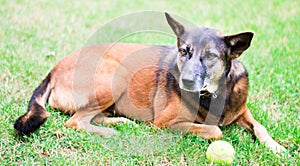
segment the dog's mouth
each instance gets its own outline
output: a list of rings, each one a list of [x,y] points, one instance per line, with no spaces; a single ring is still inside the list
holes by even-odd
[[[198,93],[199,94],[199,98],[207,97],[211,97],[216,98],[217,96],[218,95],[214,92],[207,91],[209,90],[207,89],[197,90],[193,90],[182,88],[184,90],[189,92]]]
[[[180,85],[180,89],[190,92],[198,93],[202,95],[203,94],[204,95],[213,93],[215,92],[210,92],[208,88],[207,87],[197,88],[188,88],[184,86],[182,88]]]
[[[202,90],[200,91],[199,92],[199,96],[208,96],[212,94],[207,90]]]
[[[213,84],[209,84],[209,82],[204,81],[204,85],[201,88],[191,87],[184,86],[183,84],[180,84],[180,88],[183,90],[190,92],[197,93],[199,93],[199,97],[207,97],[211,96],[215,98],[217,97],[215,91],[216,93],[216,91],[218,87],[217,85]]]

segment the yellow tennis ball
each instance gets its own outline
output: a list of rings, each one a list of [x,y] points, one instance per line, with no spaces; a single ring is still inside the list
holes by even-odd
[[[209,146],[206,153],[206,157],[209,161],[210,162],[221,164],[224,164],[231,165],[234,159],[235,153],[235,151],[232,145],[229,143],[225,141],[219,140],[220,141],[215,141],[209,145]]]

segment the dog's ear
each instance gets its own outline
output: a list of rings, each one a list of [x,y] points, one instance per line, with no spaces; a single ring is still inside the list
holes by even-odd
[[[168,23],[177,37],[180,38],[183,34],[185,31],[185,30],[184,26],[175,20],[166,12],[165,15]]]
[[[239,57],[245,50],[249,48],[250,44],[254,34],[251,32],[246,32],[238,34],[229,36],[225,36],[225,41],[228,47],[228,56],[231,60],[232,59]]]

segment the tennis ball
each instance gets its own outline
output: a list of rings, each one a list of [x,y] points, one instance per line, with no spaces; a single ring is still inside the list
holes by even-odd
[[[221,164],[224,164],[231,165],[234,159],[235,151],[232,145],[229,143],[225,141],[219,140],[220,141],[215,141],[209,145],[209,146],[206,153],[206,157],[209,161],[210,162]]]

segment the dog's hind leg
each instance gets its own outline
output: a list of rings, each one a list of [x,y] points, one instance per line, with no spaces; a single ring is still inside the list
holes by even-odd
[[[93,111],[86,109],[88,110],[80,110],[75,113],[66,123],[65,126],[68,127],[72,127],[76,129],[81,129],[91,133],[96,133],[105,137],[109,137],[113,135],[118,135],[118,132],[115,130],[111,128],[106,127],[102,127],[91,124],[92,121],[94,117],[98,115],[101,111],[99,110],[91,110]]]
[[[103,113],[101,113],[97,115],[92,119],[92,123],[93,122],[97,124],[111,125],[118,124],[129,123],[136,124],[133,121],[124,117],[107,117],[103,115],[101,114]]]
[[[251,132],[255,133],[254,134],[258,139],[261,143],[266,143],[264,144],[275,152],[281,152],[286,151],[286,149],[275,141],[272,138],[268,133],[265,127],[255,120],[252,116],[249,110],[246,108],[247,110],[242,115],[236,122],[236,124],[240,125],[241,127],[245,128]]]

